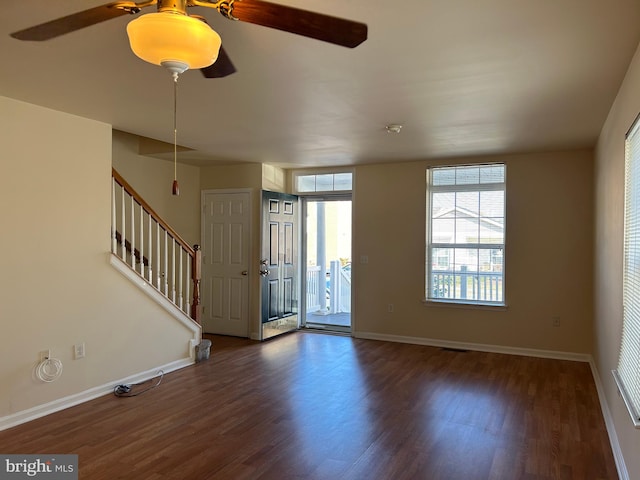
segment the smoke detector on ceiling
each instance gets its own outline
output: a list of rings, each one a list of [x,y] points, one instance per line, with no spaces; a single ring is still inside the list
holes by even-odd
[[[385,130],[386,128],[387,133],[392,133],[399,134],[401,130],[402,126],[403,125],[397,124],[388,124],[390,125],[386,125]]]

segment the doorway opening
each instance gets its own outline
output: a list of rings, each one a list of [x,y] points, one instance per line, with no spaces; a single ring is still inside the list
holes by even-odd
[[[303,199],[304,213],[303,232],[304,246],[303,277],[306,300],[304,304],[303,327],[318,329],[347,333],[351,332],[352,323],[351,310],[351,266],[352,262],[351,247],[352,207],[351,194],[335,196],[314,198],[308,197]]]

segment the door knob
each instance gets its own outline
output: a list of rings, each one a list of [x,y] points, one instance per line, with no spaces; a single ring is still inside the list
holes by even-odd
[[[260,265],[262,265],[266,267],[267,265],[268,267],[269,261],[268,259],[263,259],[261,260],[260,261]]]
[[[265,277],[269,275],[269,270],[262,270],[261,268],[260,272],[259,272],[262,277]]]
[[[240,273],[244,276],[247,276],[248,275],[248,271],[246,270],[244,271],[243,271]]]

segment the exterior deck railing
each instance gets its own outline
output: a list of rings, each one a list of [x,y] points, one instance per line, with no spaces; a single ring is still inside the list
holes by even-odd
[[[432,270],[431,298],[438,299],[444,299],[469,300],[485,302],[499,303],[503,302],[503,276],[502,272],[471,272],[463,270],[457,271],[440,271]]]
[[[340,261],[331,261],[329,270],[322,272],[320,266],[308,266],[306,269],[306,304],[307,312],[314,312],[324,308],[330,313],[350,312],[351,308],[351,274],[340,267]]]

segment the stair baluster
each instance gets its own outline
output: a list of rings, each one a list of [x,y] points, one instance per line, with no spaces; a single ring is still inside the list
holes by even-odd
[[[153,287],[161,293],[177,307],[199,323],[201,254],[199,245],[191,247],[162,219],[122,177],[114,168],[112,174],[112,212],[111,247],[112,253],[120,258]],[[191,284],[193,284],[193,298],[189,306]],[[155,228],[155,242],[152,240]]]

